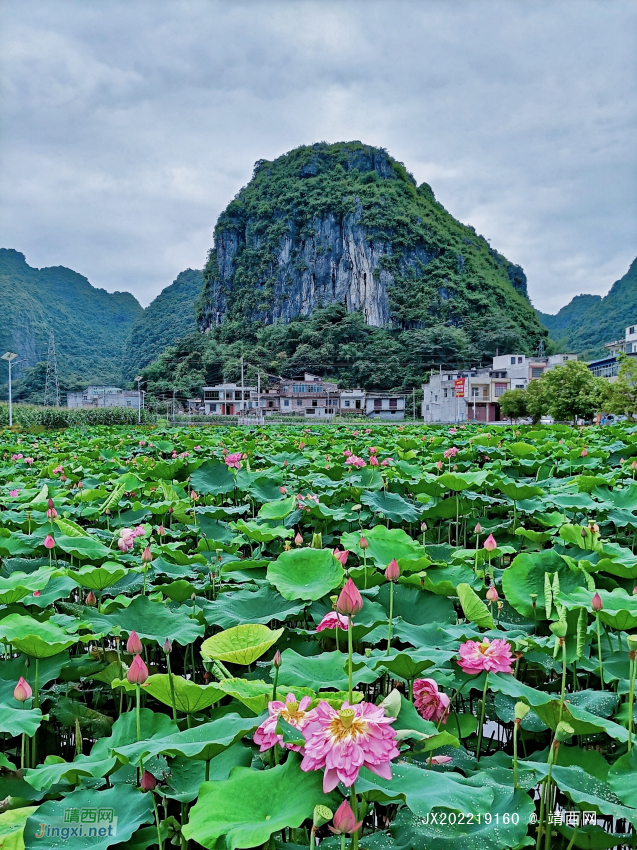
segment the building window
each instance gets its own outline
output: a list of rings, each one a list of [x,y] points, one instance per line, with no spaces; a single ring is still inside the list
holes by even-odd
[[[389,406],[390,410],[396,410],[398,406],[398,400],[394,398],[393,398],[389,400]]]
[[[219,391],[212,390],[212,391],[208,390],[204,392],[204,400],[218,400],[219,398]]]
[[[350,407],[350,402],[349,400],[345,400],[344,403],[344,407]]]
[[[355,404],[355,408],[360,410],[361,408],[361,402],[360,400],[356,400]]]
[[[311,415],[315,414],[315,410],[312,408],[308,408],[310,409],[306,409],[306,414]]]
[[[515,389],[519,390],[523,390],[525,388],[523,383],[518,385],[515,385]]]
[[[629,334],[631,334],[631,335],[635,333],[635,327],[633,326],[629,328]]]
[[[292,391],[295,393],[319,393],[323,391],[323,386],[319,383],[315,384],[300,384],[292,385]]]
[[[435,395],[434,397],[434,401],[437,402],[438,402],[438,395]]]
[[[543,367],[532,367],[531,372],[531,377],[534,379],[543,377],[542,376],[544,371]]]
[[[289,386],[285,386],[282,388],[285,393],[289,392]]]
[[[472,397],[474,397],[474,398],[479,396],[479,387],[472,387]]]
[[[517,359],[518,364],[522,364],[523,362],[523,357],[521,356],[520,355]]]
[[[302,399],[298,399],[297,402],[297,407],[302,407],[303,405],[303,401]]]
[[[512,356],[510,359],[511,365],[515,365],[516,362],[516,358]]]
[[[427,406],[426,404],[426,410],[429,410],[430,409],[428,404]]]
[[[455,388],[451,388],[451,397],[454,398],[455,398]]]
[[[506,383],[496,383],[495,386],[495,397],[498,398],[503,395],[504,392],[506,391],[507,387]]]
[[[285,407],[289,407],[290,402],[289,401],[288,399],[285,399],[283,403]]]
[[[445,388],[443,391],[444,398],[447,398],[448,396],[448,390]]]
[[[382,409],[382,399],[378,398],[377,398],[375,399],[374,400],[374,410],[378,410]]]

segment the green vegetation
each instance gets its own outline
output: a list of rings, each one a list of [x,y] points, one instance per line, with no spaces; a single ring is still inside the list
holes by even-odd
[[[194,306],[203,286],[203,273],[198,270],[187,269],[179,274],[173,283],[164,289],[141,314],[133,326],[125,346],[122,368],[124,379],[129,382],[139,373],[140,369],[159,356],[168,346],[197,329]]]
[[[4,317],[0,325],[0,347],[2,351],[11,350],[27,361],[13,377],[19,377],[14,386],[15,398],[41,402],[44,388],[45,367],[39,364],[46,360],[50,328],[54,330],[61,390],[85,388],[89,383],[118,384],[121,380],[121,359],[126,340],[134,323],[142,313],[142,307],[130,293],[110,293],[92,286],[85,277],[65,267],[33,268],[27,264],[24,255],[14,250],[0,249],[0,314]],[[0,374],[0,397],[7,398],[6,368]]]
[[[633,420],[637,414],[637,360],[633,357],[629,357],[621,352],[619,356],[620,363],[617,381],[609,385],[609,391],[607,408],[609,412],[627,416]]]
[[[551,315],[538,312],[539,319],[549,330],[550,336],[558,350],[576,352],[584,359],[590,360],[603,357],[607,353],[604,348],[605,343],[618,339],[623,339],[626,327],[637,320],[637,258],[622,278],[614,283],[608,294],[604,298],[590,295],[581,295],[576,297],[555,315]]]
[[[139,412],[136,408],[124,407],[90,408],[45,407],[20,403],[13,405],[13,415],[14,429],[19,430],[24,429],[31,430],[54,429],[81,426],[95,426],[132,425],[137,424]],[[0,407],[0,427],[6,427],[9,421],[8,410],[8,405],[3,403]],[[141,413],[142,423],[147,424],[156,422],[156,415],[150,411],[143,409]]]
[[[636,681],[637,677],[636,425],[588,427],[376,425],[368,429],[307,424],[259,428],[82,427],[49,433],[0,432],[0,720],[2,724],[0,842],[5,850],[120,848],[127,850],[522,850],[617,850],[634,846],[637,823]]]

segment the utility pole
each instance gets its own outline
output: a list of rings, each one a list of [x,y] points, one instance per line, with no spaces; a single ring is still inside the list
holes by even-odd
[[[176,389],[173,389],[172,408],[172,422],[174,426],[175,420],[175,399]]]
[[[240,411],[239,415],[243,415],[244,405],[244,358],[242,353],[241,358],[241,398]]]
[[[8,391],[9,413],[9,427],[12,427],[12,381],[11,376],[12,362],[18,355],[12,352],[8,351],[0,358],[8,362]]]
[[[413,387],[412,390],[412,398],[413,418],[414,423],[416,420],[416,412],[415,391],[415,387]]]
[[[261,416],[261,412],[260,397],[261,393],[260,382],[260,372],[258,369],[257,378],[257,417],[260,422]]]
[[[55,407],[59,407],[59,387],[55,346],[54,333],[53,329],[50,329],[49,342],[47,360],[47,368],[43,403],[46,407],[50,396],[53,402]]]
[[[142,376],[136,376],[135,380],[138,386],[138,424],[141,424],[141,406],[142,408],[141,399],[141,388]]]

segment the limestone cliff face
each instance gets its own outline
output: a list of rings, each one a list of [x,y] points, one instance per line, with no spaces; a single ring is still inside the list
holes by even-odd
[[[524,272],[489,247],[488,243],[472,229],[459,223],[437,202],[428,184],[417,185],[404,167],[383,150],[356,142],[328,145],[324,143],[297,149],[272,162],[258,161],[252,179],[221,214],[215,229],[215,243],[204,271],[204,290],[198,306],[199,327],[204,331],[229,320],[250,320],[268,324],[310,314],[318,306],[336,302],[362,314],[369,326],[405,329],[427,327],[439,323],[462,327],[466,318],[489,314],[489,296],[497,309],[505,309],[508,318],[529,326],[529,337],[543,334],[528,300]]]

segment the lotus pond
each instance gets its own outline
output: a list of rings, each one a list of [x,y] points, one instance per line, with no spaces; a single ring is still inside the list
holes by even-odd
[[[0,848],[31,848],[264,848],[494,850],[526,847],[599,849],[637,846],[637,760],[633,721],[637,642],[637,432],[629,426],[575,429],[566,426],[437,428],[406,426],[139,429],[106,427],[35,434],[3,431],[0,459]]]

